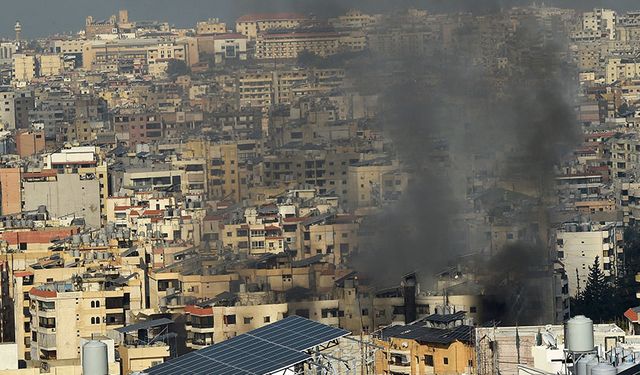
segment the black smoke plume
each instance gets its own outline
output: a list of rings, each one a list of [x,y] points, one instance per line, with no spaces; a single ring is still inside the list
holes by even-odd
[[[381,54],[368,57],[354,67],[353,72],[359,79],[361,90],[380,93],[380,129],[392,139],[395,154],[410,175],[410,184],[400,200],[364,222],[363,231],[368,233],[354,262],[355,266],[383,284],[394,284],[403,273],[417,271],[423,278],[431,276],[457,260],[457,256],[469,252],[482,253],[481,259],[495,259],[477,262],[477,274],[491,295],[494,305],[507,305],[514,299],[531,302],[546,299],[537,292],[539,282],[552,281],[539,276],[539,270],[550,265],[546,240],[546,206],[553,202],[553,182],[554,168],[577,141],[578,128],[572,106],[573,70],[566,62],[565,45],[561,38],[549,39],[547,27],[532,17],[523,17],[514,25],[507,14],[501,13],[458,19],[453,36],[447,44],[437,37],[418,52],[391,56]],[[465,220],[477,210],[476,200],[498,190],[526,197],[512,202],[489,200],[482,206],[485,220],[523,227],[527,243],[492,250],[468,235]],[[525,323],[547,314],[548,305],[531,305],[525,316],[517,306],[502,309],[502,316],[492,318]],[[518,273],[508,272],[508,264],[519,259],[536,259],[528,264],[536,270]]]

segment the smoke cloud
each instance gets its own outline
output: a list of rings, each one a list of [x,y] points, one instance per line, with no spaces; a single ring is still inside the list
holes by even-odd
[[[395,154],[411,176],[409,186],[400,201],[365,221],[363,226],[366,237],[353,264],[383,285],[394,285],[403,273],[416,271],[424,278],[435,274],[467,252],[483,252],[476,271],[496,306],[515,300],[544,300],[530,275],[536,273],[535,282],[540,282],[538,268],[549,264],[545,205],[553,201],[554,167],[578,140],[578,128],[572,106],[573,70],[565,61],[563,40],[548,40],[543,26],[532,19],[522,19],[513,32],[502,12],[479,18],[466,18],[456,30],[450,44],[434,43],[426,48],[424,53],[370,57],[356,65],[354,73],[359,77],[363,90],[380,90],[380,127],[393,142]],[[467,223],[478,209],[476,200],[483,201],[481,218],[519,228],[528,244],[515,244],[497,249],[487,248],[487,243],[469,235]],[[499,316],[506,321],[526,321],[542,315],[541,311],[529,311],[526,317],[516,307],[501,309],[507,316]],[[537,269],[530,272],[507,272],[513,264],[529,258],[525,264]],[[506,191],[519,198],[492,197],[488,192]],[[505,39],[485,40],[496,31],[505,34]],[[371,82],[378,82],[379,86],[372,89]]]

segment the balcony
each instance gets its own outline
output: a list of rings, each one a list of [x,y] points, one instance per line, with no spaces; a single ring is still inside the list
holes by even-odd
[[[42,333],[38,333],[37,342],[39,348],[47,350],[51,350],[55,351],[57,343],[56,342],[56,335],[54,334]]]

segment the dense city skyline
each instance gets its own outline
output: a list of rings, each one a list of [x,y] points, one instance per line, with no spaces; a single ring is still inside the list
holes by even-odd
[[[207,1],[203,0],[23,0],[0,8],[0,161],[0,375],[238,375],[523,375],[640,375],[640,13],[637,1],[557,0],[535,3],[525,0],[272,0]]]
[[[520,0],[371,0],[275,0],[271,1],[249,0],[182,0],[178,6],[174,0],[67,0],[48,1],[44,0],[29,0],[15,1],[11,0],[6,4],[2,4],[0,15],[0,37],[11,37],[13,33],[13,24],[19,20],[25,29],[24,36],[28,38],[39,38],[58,33],[75,33],[84,26],[84,18],[90,14],[99,19],[108,17],[119,9],[129,9],[132,15],[138,19],[161,20],[180,27],[190,27],[197,21],[202,21],[212,17],[230,21],[245,13],[258,12],[293,11],[316,14],[321,17],[334,16],[352,8],[359,8],[365,11],[375,12],[414,7],[437,11],[462,10],[481,11],[514,5],[524,5],[534,3],[570,7],[584,10],[598,6],[602,6],[622,10],[632,10],[636,4],[634,0],[558,0],[542,1]]]

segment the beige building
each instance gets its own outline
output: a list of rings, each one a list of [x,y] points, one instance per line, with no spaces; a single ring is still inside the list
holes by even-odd
[[[212,19],[208,19],[207,21],[203,21],[197,22],[196,27],[196,35],[222,34],[227,32],[226,24],[218,19],[214,18]]]
[[[606,77],[606,82],[610,84],[619,80],[632,79],[640,77],[640,60],[635,58],[611,57],[607,58],[605,63]]]
[[[26,83],[31,81],[37,76],[36,63],[36,56],[24,54],[13,54],[13,72],[12,76],[15,83]]]
[[[255,304],[230,304],[226,301],[221,301],[219,306],[202,307],[198,306],[185,306],[185,311],[187,318],[187,347],[194,349],[199,349],[225,340],[282,319],[287,315],[288,307],[286,303],[265,303],[258,300]],[[250,295],[257,293],[246,293]]]
[[[348,172],[347,187],[348,192],[346,204],[350,207],[355,208],[375,207],[381,205],[383,198],[382,194],[386,179],[385,175],[392,173],[399,168],[392,163],[385,160],[372,160],[349,166]]]
[[[385,349],[376,351],[375,356],[376,363],[375,368],[377,374],[413,374],[417,375],[436,374],[475,374],[475,356],[474,343],[472,339],[472,327],[464,325],[448,328],[425,327],[421,324],[393,326],[382,330],[380,339],[373,341]]]
[[[29,293],[31,301],[30,307],[32,339],[31,348],[31,357],[43,359],[74,359],[80,357],[81,337],[90,337],[95,334],[104,335],[109,330],[125,326],[125,312],[129,310],[140,310],[144,299],[144,283],[138,276],[127,280],[126,284],[117,284],[105,283],[105,275],[96,274],[73,278],[69,281],[48,284],[32,288]]]
[[[255,54],[255,58],[264,60],[273,59],[295,59],[303,51],[309,52],[323,57],[335,54],[339,51],[340,43],[340,39],[339,34],[332,32],[300,30],[302,31],[263,33],[258,34],[256,41]]]
[[[616,38],[616,11],[609,9],[595,9],[590,12],[584,12],[582,15],[582,29],[586,30],[599,32],[607,36],[608,39],[612,40]]]
[[[39,76],[45,77],[58,75],[62,73],[64,68],[64,64],[63,59],[61,55],[53,54],[47,55],[38,55],[39,69]]]
[[[22,200],[21,193],[21,175],[20,168],[0,168],[0,191],[1,189],[0,198],[0,215],[8,215],[20,213],[22,209],[21,204]]]
[[[175,59],[184,61],[188,65],[198,62],[190,61],[197,57],[197,46],[195,38],[186,38],[179,41],[169,42],[151,38],[147,39],[135,39],[99,40],[88,41],[83,45],[82,62],[83,69],[88,70],[123,72],[144,72],[147,68],[156,69],[155,65],[165,66],[168,60]]]
[[[240,33],[246,36],[254,41],[259,33],[272,29],[290,29],[299,27],[302,23],[308,19],[306,16],[300,14],[290,13],[268,13],[266,14],[251,14],[240,17],[236,21],[236,32]]]

